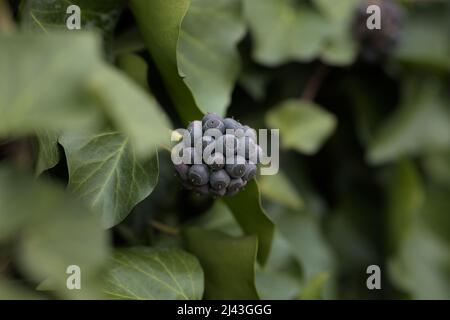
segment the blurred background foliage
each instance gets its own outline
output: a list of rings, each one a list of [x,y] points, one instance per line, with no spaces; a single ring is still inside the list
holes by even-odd
[[[0,299],[99,298],[132,299],[450,299],[450,2],[445,0],[128,0],[12,0],[0,2]],[[252,127],[281,129],[280,172],[274,176],[261,176],[236,198],[217,200],[184,190],[175,179],[168,149],[170,129],[184,126],[208,112],[231,116]],[[373,3],[382,7],[382,31],[370,31],[365,28],[366,8]],[[67,5],[80,5],[83,32],[66,31]],[[82,290],[66,290],[66,266],[76,264],[82,268]],[[381,266],[382,290],[368,290],[366,267],[373,264]]]

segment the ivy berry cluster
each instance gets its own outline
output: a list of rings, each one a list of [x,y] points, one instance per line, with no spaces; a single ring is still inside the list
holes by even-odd
[[[257,143],[256,131],[232,118],[223,118],[215,113],[208,113],[202,119],[191,122],[186,129],[177,129],[176,131],[183,136],[183,140],[179,143],[178,148],[171,150],[184,159],[181,163],[174,164],[176,175],[184,187],[189,190],[193,190],[204,195],[211,195],[215,197],[230,196],[235,195],[246,186],[248,182],[257,175],[257,165],[260,161],[262,150]]]

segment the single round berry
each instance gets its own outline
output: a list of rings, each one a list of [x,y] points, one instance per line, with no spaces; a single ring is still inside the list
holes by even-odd
[[[237,139],[241,138],[245,136],[245,129],[244,131],[243,127],[235,129],[234,134],[234,135]]]
[[[225,165],[225,168],[228,174],[233,178],[241,178],[244,174],[246,170],[246,162],[244,158],[240,156],[236,156],[230,162]]]
[[[209,120],[213,119],[217,119],[222,120],[222,117],[216,113],[208,113],[203,117],[202,122],[203,125]]]
[[[210,190],[209,190],[212,195],[216,197],[221,197],[225,195],[227,191],[227,189],[226,188],[219,190],[215,190],[217,189],[210,188]]]
[[[219,129],[215,128],[212,128],[205,131],[204,130],[203,137],[207,136],[211,137],[216,140],[222,136],[223,134]]]
[[[205,162],[212,170],[216,171],[221,169],[224,168],[225,164],[225,159],[223,155],[223,154],[216,152],[207,158]]]
[[[226,130],[235,130],[243,127],[242,126],[242,125],[237,121],[231,118],[225,118],[223,121]]]
[[[174,166],[177,174],[180,179],[184,181],[186,181],[188,178],[188,172],[190,168],[190,166],[182,163],[183,164],[176,165]]]
[[[222,120],[213,118],[206,121],[203,125],[203,131],[207,131],[209,129],[216,129],[223,133],[225,132],[225,126]]]
[[[187,129],[191,137],[190,146],[193,146],[196,140],[202,137],[202,122],[200,121],[193,121],[188,125]]]
[[[251,163],[247,163],[246,166],[246,170],[243,177],[244,181],[248,181],[252,179],[256,176],[257,172],[257,168],[255,164]]]
[[[231,196],[235,194],[245,185],[243,180],[240,178],[235,178],[237,179],[232,179],[229,184],[227,190],[227,195],[231,195]]]
[[[225,170],[221,170],[212,172],[210,176],[210,184],[213,189],[218,190],[224,189],[229,185],[230,181],[230,177]]]
[[[195,120],[195,121],[190,122],[187,128],[187,129],[190,133],[199,128],[201,129],[203,126],[202,121]]]
[[[196,164],[191,166],[188,173],[188,179],[193,185],[197,186],[201,186],[207,184],[209,179],[209,171],[207,166],[203,164]]]

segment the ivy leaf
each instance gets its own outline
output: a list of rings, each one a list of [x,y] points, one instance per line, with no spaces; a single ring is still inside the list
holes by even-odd
[[[403,91],[403,99],[401,104],[379,129],[375,135],[368,151],[368,160],[373,164],[379,164],[394,160],[402,156],[409,155],[416,155],[436,151],[450,150],[450,111],[448,108],[448,99],[437,79],[429,78],[425,82],[423,78],[413,77],[406,82]]]
[[[114,299],[164,300],[198,300],[202,298],[204,284],[202,268],[196,258],[189,254],[179,249],[163,249],[155,248],[136,247],[132,248],[115,250],[114,262],[108,273],[107,280],[108,285],[104,291],[108,296]]]
[[[240,71],[240,59],[237,49],[237,44],[245,34],[245,27],[241,15],[241,5],[240,0],[191,0],[191,4],[182,22],[178,50],[178,57],[179,71],[183,76],[184,81],[191,91],[199,108],[203,113],[214,112],[224,115],[230,101],[232,92]]]
[[[330,65],[340,66],[344,66],[352,64],[356,59],[358,53],[358,49],[357,45],[353,39],[351,35],[348,34],[348,30],[346,29],[340,31],[338,30],[335,35],[328,40],[326,44],[324,44],[321,54],[321,60]]]
[[[254,180],[248,182],[247,187],[236,195],[230,198],[226,198],[224,201],[232,212],[235,218],[246,235],[256,235],[258,239],[258,260],[261,264],[265,263],[269,255],[272,243],[275,227],[273,223],[269,218],[263,208],[261,202],[261,198],[258,187],[257,182]]]
[[[409,65],[435,69],[446,72],[450,71],[450,45],[448,40],[448,36],[450,12],[443,2],[440,7],[439,5],[427,7],[421,6],[411,12],[407,17],[403,32],[398,45],[394,53],[395,58],[402,63]]]
[[[36,293],[24,286],[20,284],[18,284],[13,281],[6,280],[2,278],[0,280],[0,300],[39,300],[45,298]]]
[[[278,232],[276,232],[274,238],[272,250],[266,266],[263,268],[256,268],[256,286],[261,299],[265,300],[282,299],[292,299],[298,295],[302,281],[302,273],[301,266],[297,260],[293,252],[292,247],[288,241]]]
[[[43,130],[68,130],[83,131],[99,125],[101,113],[87,94],[83,91],[85,79],[100,62],[100,52],[96,38],[91,35],[79,33],[71,35],[63,34],[41,35],[24,35],[2,36],[0,40],[3,44],[0,48],[0,67],[3,71],[0,75],[0,136],[32,134],[36,131]],[[55,82],[65,84],[55,90]],[[14,74],[14,81],[11,82],[10,74]]]
[[[17,247],[15,257],[22,273],[28,279],[34,282],[39,282],[49,277],[53,279],[54,289],[61,297],[72,298],[102,298],[101,293],[98,289],[102,278],[101,273],[108,258],[107,235],[101,228],[99,222],[88,208],[65,192],[62,187],[43,180],[36,180],[22,172],[17,172],[2,165],[0,169],[0,215],[1,241],[15,239]],[[82,271],[81,285],[84,290],[67,290],[66,282],[67,278],[66,270],[69,265],[78,265]],[[16,238],[19,233],[20,237]]]
[[[252,0],[244,0],[245,16],[249,24],[250,30],[255,42],[254,57],[258,62],[270,66],[274,66],[291,61],[308,62],[319,57],[327,63],[334,65],[347,65],[355,61],[357,53],[357,46],[349,34],[350,26],[355,8],[359,0],[344,0],[342,4],[336,7],[334,1],[322,0],[313,1],[316,7],[293,0],[268,0],[264,1]]]
[[[332,134],[336,126],[336,120],[335,116],[314,103],[306,101],[287,100],[276,107],[266,115],[266,121],[271,128],[280,128],[281,143],[284,148],[291,148],[303,153],[310,155],[316,153],[325,140]]]
[[[301,197],[296,190],[295,186],[292,184],[283,172],[280,172],[275,175],[262,176],[258,179],[261,193],[265,198],[286,206],[287,207],[293,209],[301,209],[304,205],[303,201]]]
[[[356,42],[352,36],[351,29],[357,7],[360,3],[360,0],[341,0],[337,7],[334,0],[313,0],[314,4],[327,19],[330,27],[328,38],[321,51],[320,57],[325,63],[333,65],[342,66],[348,65],[354,62],[357,56],[358,50]]]
[[[67,8],[72,5],[80,6],[81,16],[80,22],[82,30],[101,30],[103,35],[108,38],[112,37],[113,32],[124,4],[126,0],[104,0],[100,1],[80,0],[56,0],[52,1],[44,0],[26,0],[21,7],[21,26],[26,30],[39,30],[47,33],[56,30],[64,30],[68,31],[66,24],[67,20],[70,16],[67,12]]]
[[[105,227],[109,228],[121,222],[130,212],[133,207],[148,196],[156,185],[158,177],[158,162],[156,156],[145,162],[138,159],[133,148],[126,137],[116,132],[111,132],[95,135],[64,135],[60,140],[66,152],[69,172],[69,188],[81,197],[101,214],[102,222]]]
[[[336,6],[336,2],[332,0],[313,0],[314,5],[328,18],[334,22],[343,24],[347,26],[353,19],[357,6],[362,2],[359,0],[341,0],[338,6]]]
[[[189,228],[183,231],[183,236],[187,250],[195,255],[199,260],[205,274],[205,299],[222,300],[230,299],[239,300],[243,299],[250,300],[259,299],[255,285],[255,274],[254,267],[257,251],[257,238],[253,236],[240,237],[238,238],[229,236],[219,231],[210,231],[198,228]]]
[[[330,248],[322,232],[319,219],[310,212],[306,210],[295,211],[280,207],[270,211],[270,214],[279,232],[290,245],[293,254],[302,266],[303,274],[303,280],[308,281],[315,276],[317,272],[329,272],[333,270],[334,266],[334,259]]]
[[[170,124],[167,118],[154,99],[120,72],[104,64],[101,60],[98,39],[89,34],[78,33],[74,34],[26,35],[3,36],[1,41],[6,45],[0,48],[0,65],[3,70],[11,70],[15,75],[14,86],[6,72],[0,75],[0,136],[33,134],[37,132],[90,132],[100,129],[108,119],[118,129],[128,135],[139,157],[149,157],[155,151],[155,146],[168,141]],[[65,83],[57,90],[53,89],[55,82]],[[51,163],[56,159],[44,159]]]
[[[47,170],[56,166],[59,161],[59,152],[57,143],[58,139],[58,135],[56,133],[46,130],[42,130],[37,133],[38,150],[36,167],[35,171],[37,176],[38,176],[43,172]]]
[[[388,214],[389,238],[392,252],[396,251],[402,242],[417,218],[423,205],[425,196],[419,174],[413,163],[405,160],[400,162],[396,165],[392,179],[389,184],[388,192],[389,196]]]
[[[179,73],[179,68],[177,58],[177,50],[182,20],[186,13],[190,4],[190,0],[156,0],[152,1],[140,0],[130,0],[129,5],[137,21],[147,47],[159,70],[180,116],[185,123],[202,118],[202,113],[198,108],[191,93]]]
[[[88,90],[100,107],[102,107],[108,118],[118,130],[127,135],[139,158],[145,159],[153,155],[156,147],[163,145],[168,143],[171,124],[155,99],[121,72],[113,68],[107,66],[103,66],[96,69],[89,79],[87,84]]]
[[[136,54],[126,53],[128,54],[123,54],[117,57],[117,63],[118,67],[122,70],[132,79],[145,90],[150,90],[147,80],[148,67],[147,63],[143,58]]]
[[[290,60],[307,61],[311,61],[319,54],[328,34],[328,28],[326,20],[312,8],[305,5],[300,5],[296,2],[291,0],[244,0],[244,8],[245,16],[249,24],[250,30],[255,42],[254,57],[258,62],[271,66],[275,66]]]
[[[423,160],[424,168],[426,172],[430,179],[439,184],[446,185],[450,186],[450,151],[445,152],[428,154]]]
[[[401,246],[398,255],[389,260],[388,264],[390,277],[395,285],[409,293],[412,299],[450,299],[449,273],[450,263],[450,248],[447,242],[433,234],[429,229],[417,222],[411,230]]]
[[[321,272],[317,274],[312,278],[310,280],[302,289],[302,291],[300,295],[299,294],[299,299],[304,300],[319,300],[324,298],[323,296],[324,286],[329,278],[329,273],[325,272]]]

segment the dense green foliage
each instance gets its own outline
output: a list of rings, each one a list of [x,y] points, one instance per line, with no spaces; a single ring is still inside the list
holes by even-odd
[[[0,299],[28,298],[33,299],[323,299],[367,298],[450,299],[450,3],[446,1],[398,0],[402,15],[395,47],[380,48],[384,41],[360,42],[354,34],[362,0],[0,0]],[[273,176],[260,176],[235,197],[216,199],[184,190],[175,177],[169,151],[171,130],[202,118],[207,111],[233,117],[254,128],[281,129],[280,173]],[[373,264],[382,267],[382,290],[368,290],[366,267]],[[73,3],[81,8],[81,31],[66,29],[67,7]],[[66,289],[67,269],[72,264],[82,269],[81,290]]]

